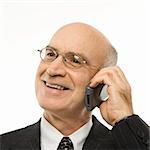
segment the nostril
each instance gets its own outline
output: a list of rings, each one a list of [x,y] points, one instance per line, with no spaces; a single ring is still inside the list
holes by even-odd
[[[46,85],[46,81],[43,81],[45,85]]]
[[[47,74],[52,77],[59,76],[60,76],[64,77],[66,74],[66,70],[64,65],[60,64],[56,64],[52,63],[54,64],[50,64],[46,70]]]

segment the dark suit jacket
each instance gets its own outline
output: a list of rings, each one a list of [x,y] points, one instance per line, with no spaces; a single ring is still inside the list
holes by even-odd
[[[136,115],[133,116],[125,120],[121,121],[113,127],[112,131],[108,129],[99,122],[94,116],[92,117],[93,121],[93,125],[89,134],[84,144],[83,149],[84,150],[144,150],[148,150],[149,148],[149,127]],[[0,150],[40,150],[40,121],[38,121],[38,122],[25,128],[17,130],[12,132],[6,133],[0,136]]]

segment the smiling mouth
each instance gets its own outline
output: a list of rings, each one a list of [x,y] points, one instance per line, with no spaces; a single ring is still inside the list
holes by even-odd
[[[52,84],[48,83],[45,81],[43,81],[45,85],[49,88],[60,90],[67,90],[70,89],[63,86],[56,84]]]

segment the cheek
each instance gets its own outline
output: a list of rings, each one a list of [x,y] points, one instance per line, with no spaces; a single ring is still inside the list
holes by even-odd
[[[85,75],[81,74],[81,76],[79,73],[77,77],[74,76],[74,81],[73,79],[74,85],[74,91],[71,97],[72,105],[74,104],[77,108],[85,108],[84,102],[85,92],[86,86],[88,86],[90,79],[88,75],[86,73]]]
[[[38,67],[36,74],[36,80],[40,79],[41,75],[46,71],[47,67],[47,65],[41,62]]]
[[[92,71],[92,73],[87,70],[80,70],[82,71],[75,73],[77,74],[71,74],[70,72],[70,78],[71,78],[74,85],[74,92],[72,96],[74,100],[75,97],[75,100],[79,102],[79,101],[82,102],[84,98],[85,94],[85,90],[88,85],[89,85],[90,81],[94,74]]]
[[[46,69],[46,64],[45,64],[41,61],[38,67],[37,71],[37,75],[41,75],[43,71],[44,72]]]
[[[74,85],[74,91],[72,96],[75,97],[76,100],[77,100],[76,98],[78,98],[78,101],[81,101],[83,98],[85,94],[85,89],[89,84],[91,77],[89,73],[87,72],[85,72],[81,73],[83,72],[79,72],[76,74],[72,74],[70,78],[71,78]]]
[[[38,67],[36,74],[35,81],[35,88],[36,92],[37,92],[39,84],[41,81],[40,79],[42,74],[43,74],[43,71],[44,73],[46,69],[46,65],[45,65],[41,62]]]
[[[89,84],[91,78],[89,73],[86,73],[82,74],[84,73],[80,74],[82,73],[78,74],[75,78],[74,76],[75,80],[75,87],[84,88]]]

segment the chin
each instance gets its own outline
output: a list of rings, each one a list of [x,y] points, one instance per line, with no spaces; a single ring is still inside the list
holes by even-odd
[[[44,110],[55,111],[67,110],[68,109],[70,105],[65,98],[64,101],[62,98],[61,100],[59,99],[60,100],[54,99],[41,99],[39,100],[38,100],[40,107],[42,107]]]

